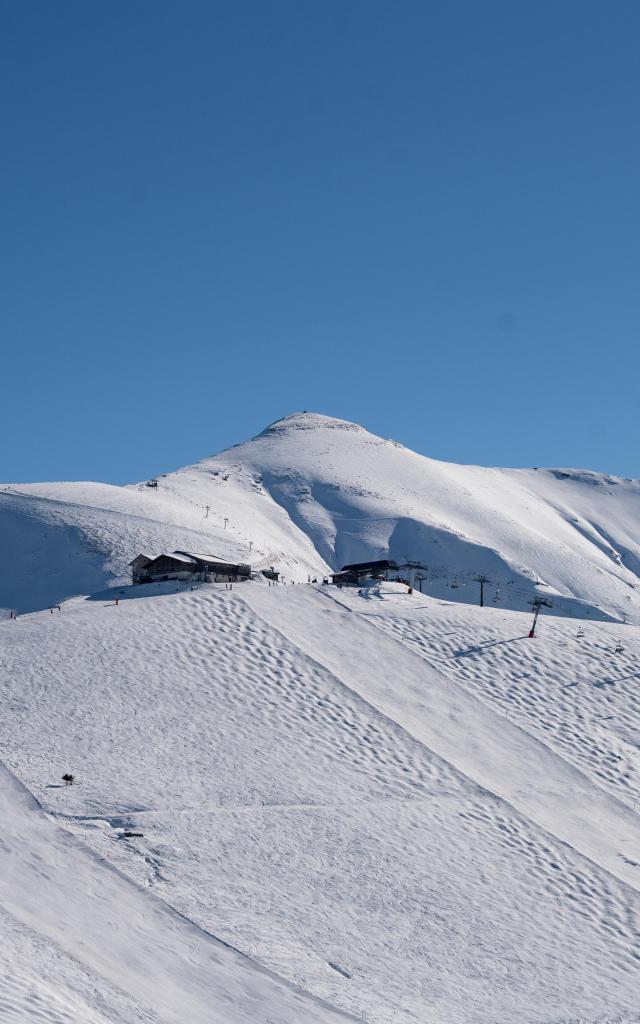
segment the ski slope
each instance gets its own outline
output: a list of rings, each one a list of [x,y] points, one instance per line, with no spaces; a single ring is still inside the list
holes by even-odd
[[[239,954],[141,890],[46,818],[37,802],[4,767],[0,771],[0,807],[3,823],[0,883],[1,916],[9,922],[0,944],[5,967],[0,985],[0,1012],[2,1021],[83,1022],[95,1024],[110,1020],[208,1024],[276,1019],[295,1023],[301,1017],[319,1023],[337,1022],[341,1016],[294,991]],[[23,947],[16,951],[14,931]]]
[[[443,602],[391,584],[350,591],[311,585],[274,587],[248,582],[229,591],[222,586],[128,588],[117,607],[109,593],[0,623],[4,700],[0,742],[11,777],[3,776],[3,818],[13,823],[0,845],[1,911],[65,967],[50,995],[110,1020],[202,1020],[306,1021],[339,1019],[340,1012],[374,1024],[637,1023],[640,985],[639,630],[634,626],[547,616],[528,640],[529,614]],[[147,990],[147,963],[131,957],[148,957],[174,994]],[[24,958],[15,966],[11,991],[23,988]],[[60,775],[71,770],[78,784],[60,788]],[[179,1003],[186,985],[195,1008]],[[133,966],[116,983],[118,963]]]
[[[313,413],[298,413],[278,421],[253,439],[186,468],[159,476],[157,492],[143,483],[122,487],[93,483],[6,484],[0,491],[0,555],[7,570],[0,583],[0,607],[30,611],[128,579],[128,562],[139,552],[154,554],[176,548],[201,550],[260,568],[274,564],[289,579],[301,582],[348,562],[380,557],[427,564],[424,590],[433,596],[472,604],[478,601],[477,574],[487,575],[490,602],[523,611],[536,594],[552,599],[555,613],[595,620],[640,622],[640,482],[583,470],[503,469],[453,465],[429,459],[351,423]]]

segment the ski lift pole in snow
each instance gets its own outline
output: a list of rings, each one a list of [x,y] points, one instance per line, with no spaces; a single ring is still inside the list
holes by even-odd
[[[407,585],[414,591],[417,582],[420,592],[422,594],[422,582],[427,578],[426,573],[429,567],[422,562],[414,561],[407,559],[404,564],[399,565],[397,569],[404,569],[409,570],[409,577]],[[388,578],[388,571],[386,574]]]
[[[528,635],[529,638],[534,638],[537,621],[542,607],[552,607],[551,602],[545,599],[537,598],[530,602],[532,608],[534,612],[534,617],[531,629]]]
[[[476,582],[480,583],[480,607],[484,607],[484,585],[489,582],[489,578],[482,574],[475,577]]]

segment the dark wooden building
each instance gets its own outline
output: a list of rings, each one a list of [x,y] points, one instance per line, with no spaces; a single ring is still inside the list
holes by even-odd
[[[146,568],[152,564],[154,560],[152,557],[142,554],[140,554],[129,563],[132,574],[132,582],[135,584],[145,582],[144,577]]]
[[[250,565],[229,563],[210,555],[180,551],[175,551],[170,554],[162,554],[152,558],[143,554],[138,555],[130,564],[133,584],[173,580],[192,580],[202,582],[238,582],[251,578],[251,569]]]
[[[343,566],[339,572],[332,574],[331,579],[334,584],[352,586],[358,586],[369,580],[388,580],[390,575],[398,572],[400,566],[393,560],[375,560],[370,562],[356,563]]]

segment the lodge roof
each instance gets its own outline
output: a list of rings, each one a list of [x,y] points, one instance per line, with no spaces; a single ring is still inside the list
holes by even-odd
[[[154,560],[154,556],[149,556],[143,553],[139,553],[134,559],[128,563],[130,566],[139,561],[142,560],[148,563]]]
[[[342,572],[352,572],[356,574],[371,571],[398,570],[399,566],[394,560],[378,560],[349,564],[342,567]]]
[[[240,563],[233,563],[221,558],[207,554],[192,553],[179,550],[168,553],[164,553],[151,557],[144,555],[139,555],[128,564],[132,566],[139,565],[149,568],[162,560],[184,564],[195,569],[203,566],[239,570],[250,570],[250,566]]]
[[[182,556],[192,561],[197,562],[211,564],[230,564],[227,559],[222,558],[218,556],[208,554],[192,552],[187,552],[178,550],[173,552],[171,557],[177,557]]]

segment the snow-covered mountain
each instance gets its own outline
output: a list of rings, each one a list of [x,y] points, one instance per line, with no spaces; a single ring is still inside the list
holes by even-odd
[[[342,1020],[402,1024],[640,1024],[640,705],[638,701],[640,525],[640,484],[585,471],[483,469],[435,462],[346,422],[304,412],[278,421],[250,441],[159,479],[158,488],[81,483],[7,485],[0,493],[1,604],[29,613],[0,620],[0,1018],[9,1024],[338,1024]],[[177,547],[282,570],[289,581],[302,582],[349,561],[381,556],[426,565],[423,595],[393,581],[350,589],[320,584],[275,587],[261,577],[235,586],[167,582],[125,587],[131,557]],[[528,600],[535,594],[553,595],[555,618],[545,615],[531,639]],[[477,608],[479,574],[486,575],[488,607]]]
[[[0,557],[3,565],[0,604],[23,612],[127,579],[127,563],[139,552],[156,553],[177,548],[206,551],[261,567],[274,564],[291,579],[301,581],[353,561],[388,556],[400,562],[415,561],[428,565],[422,589],[432,595],[474,604],[478,599],[477,574],[488,576],[487,601],[507,608],[525,608],[536,593],[552,599],[555,613],[640,622],[640,482],[588,471],[547,469],[497,469],[437,462],[343,420],[304,412],[277,421],[253,439],[176,472],[160,475],[157,491],[142,484],[120,487],[95,483],[11,484],[0,490]]]

